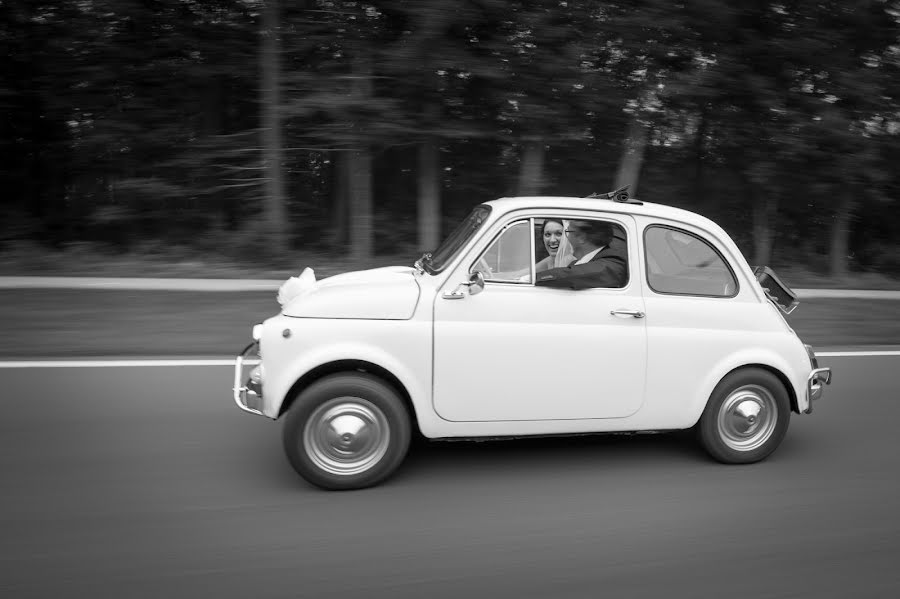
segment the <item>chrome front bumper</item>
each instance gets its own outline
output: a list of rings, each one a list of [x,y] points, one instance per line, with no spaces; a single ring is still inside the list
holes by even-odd
[[[808,414],[812,413],[813,406],[813,402],[817,400],[823,395],[824,385],[829,385],[832,377],[831,368],[814,368],[808,377],[807,386],[807,407],[804,413]]]
[[[263,410],[262,382],[257,373],[251,373],[245,384],[241,384],[246,357],[249,352],[258,346],[258,342],[252,342],[236,357],[234,373],[233,398],[237,406],[242,410],[249,413],[264,416]],[[261,368],[258,365],[255,370]]]

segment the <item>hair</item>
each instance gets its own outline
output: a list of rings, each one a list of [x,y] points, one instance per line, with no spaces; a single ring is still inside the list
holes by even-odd
[[[571,221],[569,225],[570,229],[574,227],[584,234],[594,245],[600,246],[609,245],[614,235],[613,224],[604,221],[586,220],[579,220],[577,221]]]
[[[544,220],[541,229],[541,233],[542,237],[545,234],[547,225],[552,222],[558,223],[561,227],[565,228],[565,227],[561,219],[553,218],[548,218]]]

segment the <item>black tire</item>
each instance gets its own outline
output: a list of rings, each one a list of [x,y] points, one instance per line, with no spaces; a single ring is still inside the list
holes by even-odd
[[[300,393],[286,415],[283,430],[283,445],[289,463],[305,480],[323,489],[334,490],[360,489],[380,483],[397,469],[407,453],[411,434],[410,418],[404,403],[393,388],[377,377],[359,372],[333,374],[317,381]]]
[[[789,426],[791,411],[788,393],[780,379],[769,371],[758,368],[744,368],[732,372],[723,378],[713,391],[697,425],[697,431],[700,443],[709,454],[719,462],[731,464],[743,464],[757,462],[769,456],[780,444]]]

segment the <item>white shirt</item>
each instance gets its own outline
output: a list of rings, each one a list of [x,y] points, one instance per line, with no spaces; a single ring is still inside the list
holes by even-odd
[[[588,262],[598,253],[606,247],[602,246],[586,254],[581,258],[576,261],[572,266],[577,265],[583,264]]]

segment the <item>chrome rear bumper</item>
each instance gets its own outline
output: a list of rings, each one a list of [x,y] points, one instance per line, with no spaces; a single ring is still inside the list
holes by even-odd
[[[257,347],[258,343],[253,341],[236,357],[234,373],[233,398],[237,406],[242,410],[249,413],[264,416],[263,407],[262,384],[258,374],[251,373],[245,384],[241,385],[245,358],[250,351]]]
[[[808,377],[807,386],[807,407],[804,413],[808,414],[812,413],[813,406],[813,402],[819,399],[823,395],[824,385],[830,385],[832,374],[830,368],[814,368]]]

